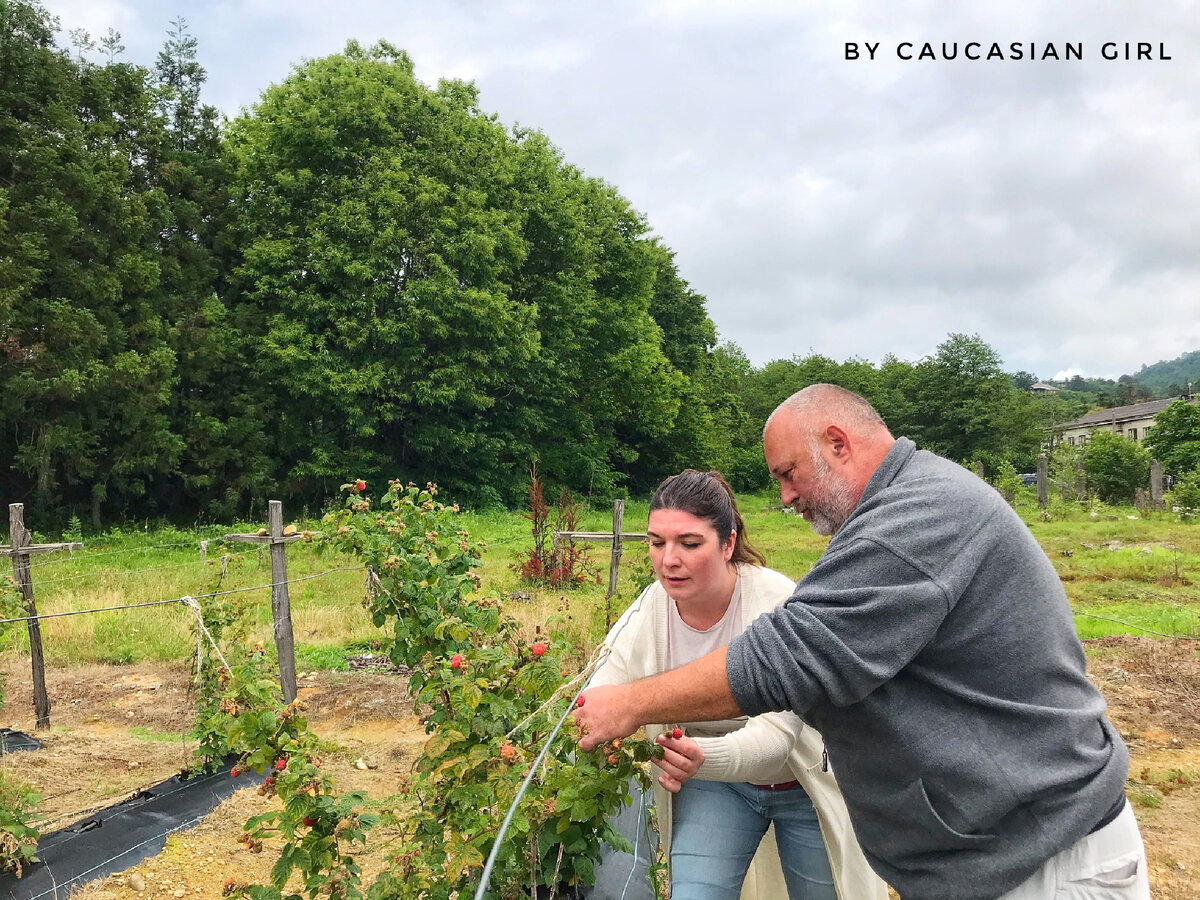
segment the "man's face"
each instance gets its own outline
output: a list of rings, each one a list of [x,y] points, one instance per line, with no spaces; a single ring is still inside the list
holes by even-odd
[[[855,507],[861,491],[855,491],[853,485],[832,469],[821,453],[819,442],[812,441],[791,412],[782,411],[773,419],[764,436],[764,452],[771,475],[779,484],[782,502],[791,507],[811,524],[816,533],[830,536],[843,524]]]

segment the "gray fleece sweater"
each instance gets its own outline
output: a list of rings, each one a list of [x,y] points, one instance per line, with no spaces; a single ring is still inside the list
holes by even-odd
[[[1105,715],[1105,701],[1085,675],[1085,658],[1058,575],[1024,524],[993,489],[964,469],[899,438],[870,480],[854,512],[785,605],[760,617],[728,647],[727,672],[734,697],[746,714],[792,709],[821,730],[860,842],[872,867],[907,900],[991,900],[1020,883],[1049,857],[1085,836],[1122,797],[1129,752]]]

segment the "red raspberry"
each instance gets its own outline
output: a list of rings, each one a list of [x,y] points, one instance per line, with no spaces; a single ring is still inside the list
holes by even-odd
[[[672,730],[672,737],[678,739],[683,736],[682,728],[677,727]]]
[[[450,664],[450,668],[457,670],[461,669],[463,664],[463,654],[456,654],[451,657]]]
[[[547,644],[540,642],[532,644],[531,651],[534,657],[540,657],[545,654],[548,648]]]
[[[585,698],[581,695],[576,702],[576,707],[583,707],[585,703]]]
[[[281,771],[286,768],[287,764],[287,760],[284,758],[279,758],[275,763],[274,767],[276,771]]]

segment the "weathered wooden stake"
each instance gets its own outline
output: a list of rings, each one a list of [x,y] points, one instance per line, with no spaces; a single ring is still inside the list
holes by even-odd
[[[30,570],[29,556],[30,536],[23,523],[23,503],[9,505],[11,551],[15,581],[24,598],[28,615],[34,618],[37,614]],[[37,729],[46,729],[50,727],[50,704],[45,683],[44,657],[39,620],[31,617],[27,622],[31,657],[33,688],[33,699]]]
[[[1150,495],[1152,508],[1161,510],[1164,506],[1163,495],[1163,475],[1161,465],[1157,459],[1152,459],[1150,465]]]
[[[225,534],[225,540],[270,544],[272,583],[271,599],[281,687],[286,703],[296,698],[296,682],[294,642],[290,610],[290,602],[287,583],[286,544],[304,538],[302,533],[284,534],[281,500],[270,500],[268,510],[268,526],[265,534]]]
[[[616,592],[618,572],[622,549],[621,528],[623,519],[624,507],[624,499],[616,499],[613,505],[613,541],[610,562],[609,585],[606,600],[612,597]]]
[[[606,601],[615,595],[620,560],[622,553],[622,542],[627,541],[647,541],[646,533],[621,532],[624,509],[624,501],[620,499],[614,501],[613,518],[613,529],[612,533],[602,532],[554,532],[554,546],[556,550],[561,540],[611,541],[613,546],[610,558],[610,571],[609,586]],[[611,605],[606,603],[606,628],[611,626]]]
[[[274,623],[274,633],[279,663],[281,684],[286,702],[291,702],[296,697],[296,679],[293,632],[290,611],[290,601],[287,582],[286,548],[282,542],[283,536],[282,507],[281,501],[269,501],[268,529],[272,542],[270,547],[272,575],[272,607]]]
[[[1039,508],[1045,509],[1048,504],[1048,456],[1044,453],[1040,453],[1037,458],[1037,492]]]

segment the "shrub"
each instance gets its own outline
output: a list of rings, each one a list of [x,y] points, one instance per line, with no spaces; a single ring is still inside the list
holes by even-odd
[[[1009,460],[1004,460],[998,465],[993,485],[1010,505],[1014,502],[1017,492],[1023,485],[1013,464]]]
[[[20,879],[25,867],[36,861],[36,849],[39,832],[29,824],[35,818],[37,805],[42,799],[26,785],[15,780],[4,771],[0,769],[0,872],[12,872]]]
[[[1177,511],[1186,519],[1193,519],[1200,515],[1200,466],[1195,471],[1185,474],[1179,478],[1167,496],[1167,507]]]
[[[1107,432],[1095,433],[1085,446],[1082,454],[1084,471],[1087,477],[1088,489],[1102,500],[1109,503],[1132,503],[1135,490],[1148,484],[1149,477],[1150,455],[1144,448],[1120,435]]]
[[[554,536],[556,532],[577,531],[579,503],[564,489],[557,500],[554,520],[551,524],[551,508],[544,498],[543,486],[535,468],[531,473],[528,489],[530,511],[521,515],[531,522],[533,545],[523,559],[511,567],[528,584],[558,588],[577,587],[592,578],[598,579],[597,573],[592,569],[585,550],[573,540],[565,540],[555,545]]]

